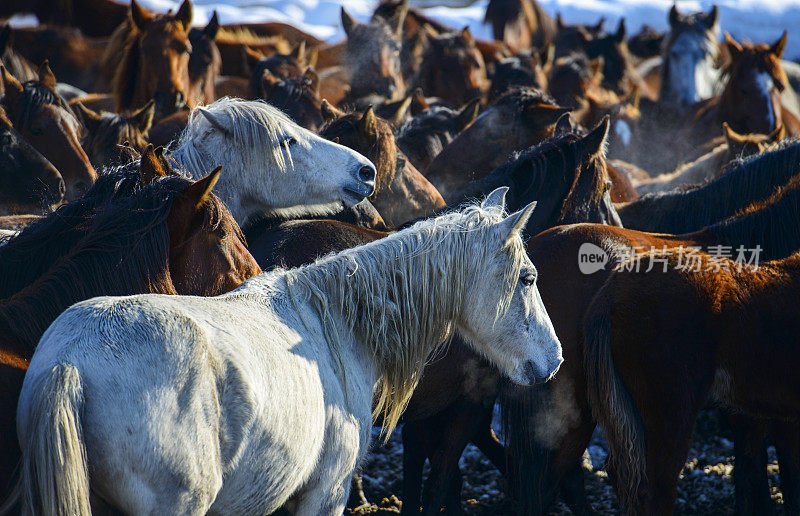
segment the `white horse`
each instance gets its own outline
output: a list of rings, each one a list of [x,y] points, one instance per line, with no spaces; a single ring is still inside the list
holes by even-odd
[[[210,165],[223,165],[225,172],[213,190],[226,204],[237,222],[242,226],[250,217],[263,214],[285,217],[323,215],[339,211],[343,204],[351,206],[372,195],[375,188],[376,168],[369,160],[355,151],[327,140],[297,125],[278,109],[263,102],[223,98],[207,106],[194,109],[175,149],[170,154],[194,179],[203,178]]]
[[[721,92],[720,70],[718,65],[720,57],[720,28],[718,20],[718,10],[715,5],[707,14],[702,12],[684,16],[679,13],[674,4],[669,13],[670,31],[664,39],[662,70],[662,80],[660,98],[662,102],[678,106],[682,108],[712,97]]]
[[[560,345],[536,287],[536,270],[526,254],[520,234],[534,205],[507,217],[502,214],[506,189],[498,189],[479,205],[421,222],[381,240],[320,259],[316,263],[292,270],[279,270],[257,276],[232,293],[214,298],[156,295],[98,298],[74,305],[62,314],[45,333],[31,362],[19,400],[18,427],[24,457],[19,488],[26,514],[90,514],[89,489],[127,514],[268,514],[282,507],[301,515],[341,515],[347,500],[351,475],[368,449],[373,417],[381,414],[390,432],[417,384],[428,355],[457,328],[473,346],[515,382],[530,384],[551,379],[562,362]]]

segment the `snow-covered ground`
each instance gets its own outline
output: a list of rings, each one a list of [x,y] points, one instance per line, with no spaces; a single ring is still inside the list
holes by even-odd
[[[343,37],[339,15],[340,6],[344,5],[356,19],[367,21],[379,0],[194,0],[195,24],[206,23],[213,11],[217,11],[223,23],[280,21],[292,24],[324,40],[335,41]],[[682,12],[708,10],[715,3],[719,6],[722,27],[738,39],[771,42],[777,39],[784,30],[790,30],[786,55],[790,59],[800,57],[800,33],[791,31],[800,24],[800,0],[680,0],[678,5]],[[644,23],[659,29],[667,29],[667,13],[674,0],[539,0],[544,8],[553,15],[560,12],[568,23],[594,23],[602,16],[606,17],[607,28],[614,28],[621,17],[625,17],[629,35],[637,32]],[[423,8],[428,15],[451,26],[460,28],[468,25],[473,33],[482,38],[490,38],[490,28],[482,23],[487,0],[479,0],[466,6],[471,0],[410,0],[413,5],[437,6]],[[141,4],[157,12],[176,8],[182,0],[141,0]],[[29,24],[33,17],[21,17],[12,21],[16,24]],[[464,7],[447,7],[460,4]]]

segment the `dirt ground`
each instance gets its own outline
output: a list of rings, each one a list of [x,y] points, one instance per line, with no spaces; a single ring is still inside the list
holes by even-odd
[[[711,408],[702,414],[695,431],[693,444],[679,483],[675,515],[725,515],[734,513],[733,464],[733,443],[717,410]],[[398,430],[386,445],[374,440],[373,448],[364,465],[364,488],[372,507],[358,510],[359,514],[397,514],[400,508],[402,469],[402,446]],[[502,515],[511,514],[510,504],[505,495],[504,479],[482,454],[474,446],[470,446],[463,455],[460,463],[464,478],[462,493],[462,508],[467,515]],[[601,514],[618,514],[615,495],[601,467],[608,451],[601,432],[597,430],[584,457],[584,465],[587,495],[594,510]],[[768,470],[769,480],[778,515],[783,514],[781,497],[778,487],[778,467],[773,447],[768,447],[770,463]],[[565,505],[559,504],[551,510],[551,515],[567,515],[571,513]]]

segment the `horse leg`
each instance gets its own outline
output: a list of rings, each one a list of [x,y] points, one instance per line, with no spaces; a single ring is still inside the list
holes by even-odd
[[[800,425],[794,422],[780,421],[774,421],[772,425],[772,433],[778,458],[780,477],[780,486],[784,503],[784,510],[787,515],[800,515]]]
[[[564,502],[575,516],[588,515],[595,514],[586,497],[583,466],[577,462],[563,477],[561,481],[561,496]]]
[[[406,421],[402,429],[403,453],[403,468],[402,515],[419,513],[421,502],[422,480],[423,469],[426,458],[425,448],[416,425],[425,425],[426,420],[420,421]]]
[[[729,414],[729,419],[734,438],[734,461],[735,511],[737,515],[766,514],[774,512],[770,496],[766,473],[767,461],[764,440],[766,429],[766,422],[762,419],[757,419],[743,414]]]
[[[475,412],[483,408],[472,405],[456,406],[441,414],[440,428],[442,437],[437,448],[433,454],[429,453],[431,470],[423,492],[423,514],[437,514],[448,497],[448,487],[452,487],[457,480],[460,491],[461,480],[458,462],[476,427],[476,422],[482,421],[480,415]],[[457,507],[460,511],[460,496]],[[449,511],[457,509],[452,506]]]
[[[506,476],[506,457],[504,447],[497,437],[491,425],[493,409],[473,437],[472,442],[492,463],[502,475]]]

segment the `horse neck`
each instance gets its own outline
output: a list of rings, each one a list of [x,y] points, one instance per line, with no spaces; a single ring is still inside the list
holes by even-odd
[[[137,100],[144,97],[142,86],[137,78],[143,76],[143,64],[140,54],[139,46],[141,35],[138,30],[128,27],[127,32],[123,32],[119,37],[124,38],[122,49],[124,56],[117,66],[112,81],[114,99],[116,104],[117,113],[137,107]],[[116,30],[124,29],[122,26]],[[126,26],[131,24],[127,22]]]
[[[382,413],[390,430],[396,423],[420,376],[426,360],[433,348],[447,338],[454,322],[459,320],[468,288],[474,283],[478,266],[496,258],[486,250],[492,246],[477,245],[476,232],[436,220],[423,222],[425,229],[413,228],[286,273],[287,291],[295,304],[300,297],[313,308],[320,317],[326,341],[333,355],[341,361],[343,334],[350,335],[361,348],[359,354],[366,361],[371,361],[380,379],[381,390],[374,414]]]

